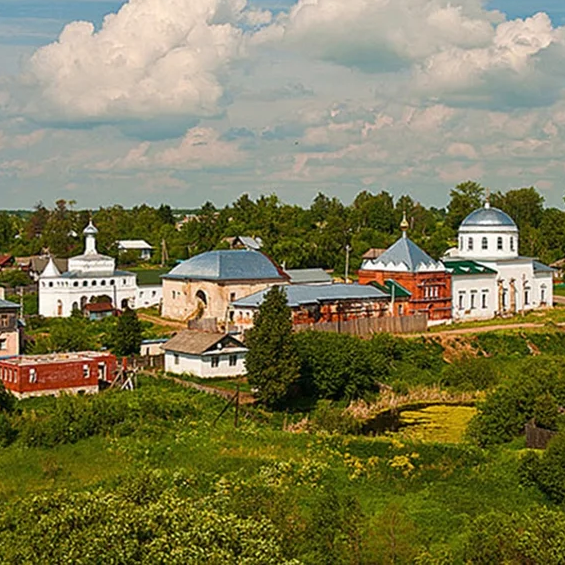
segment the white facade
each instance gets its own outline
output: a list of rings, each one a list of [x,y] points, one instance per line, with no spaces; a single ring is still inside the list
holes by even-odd
[[[137,287],[135,302],[135,308],[146,308],[154,306],[158,306],[162,303],[163,293],[162,285],[141,285]]]
[[[458,247],[449,251],[444,260],[447,267],[452,273],[453,319],[458,320],[487,319],[493,317],[525,312],[533,309],[553,306],[553,270],[534,259],[520,256],[518,252],[519,235],[517,226],[507,214],[489,206],[488,201],[484,208],[474,211],[463,222],[459,230]]]
[[[179,352],[165,351],[165,371],[177,374],[188,374],[203,378],[235,377],[246,374],[245,357],[247,351],[244,347],[223,352],[214,351],[201,354],[192,354]]]
[[[96,249],[96,229],[91,222],[83,232],[86,237],[84,254],[69,259],[67,272],[60,273],[52,258],[38,280],[39,296],[39,314],[46,317],[69,317],[74,309],[81,309],[94,298],[107,297],[116,308],[135,307],[137,293],[138,289],[135,274],[115,269],[115,259],[99,254]]]

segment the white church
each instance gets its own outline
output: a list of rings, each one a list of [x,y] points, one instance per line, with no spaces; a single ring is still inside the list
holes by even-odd
[[[103,297],[116,308],[135,307],[139,291],[135,274],[130,272],[116,270],[115,259],[98,253],[96,247],[97,228],[90,222],[83,232],[85,236],[85,249],[84,254],[70,258],[68,262],[68,271],[60,272],[56,266],[52,257],[39,278],[39,314],[46,317],[69,317],[74,310],[81,310],[94,299],[99,299]]]
[[[483,319],[519,313],[534,309],[553,306],[553,269],[532,258],[520,256],[518,252],[519,246],[519,231],[513,219],[501,210],[491,207],[487,199],[483,208],[474,211],[465,218],[459,229],[458,247],[449,250],[443,260],[448,271],[452,276],[452,314],[455,321],[462,320]]]

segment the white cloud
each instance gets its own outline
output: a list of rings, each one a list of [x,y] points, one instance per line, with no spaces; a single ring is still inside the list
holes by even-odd
[[[242,50],[243,34],[231,21],[237,18],[245,5],[239,0],[130,0],[115,14],[109,14],[98,32],[91,23],[77,21],[67,25],[57,41],[39,49],[30,59],[24,78],[34,95],[24,111],[41,118],[80,120],[125,120],[129,118],[148,118],[158,115],[210,116],[216,114],[224,91],[220,77],[227,64],[239,56]]]

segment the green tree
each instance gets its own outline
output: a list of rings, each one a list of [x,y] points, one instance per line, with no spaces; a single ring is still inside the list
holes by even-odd
[[[119,356],[126,356],[139,354],[142,340],[142,327],[135,311],[127,307],[120,317],[114,331],[112,351]]]
[[[72,317],[54,320],[50,334],[48,347],[50,351],[60,352],[75,351],[82,351],[95,349],[97,345],[95,337],[91,334],[88,321],[79,313],[78,314],[73,313]]]
[[[446,220],[449,226],[453,229],[458,229],[462,221],[474,210],[478,208],[483,204],[485,189],[480,184],[470,181],[458,184],[450,193],[450,198],[449,209]]]
[[[291,311],[287,304],[286,291],[280,287],[274,287],[265,294],[264,300],[254,320],[254,327],[246,334],[246,344],[249,349],[246,359],[246,364],[249,383],[258,390],[258,397],[260,401],[268,405],[273,406],[281,403],[287,395],[292,384],[299,379],[299,360],[296,352],[292,330]]]

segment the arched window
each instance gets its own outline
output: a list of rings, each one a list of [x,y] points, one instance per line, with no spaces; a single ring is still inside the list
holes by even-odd
[[[497,250],[503,250],[503,238],[499,236],[497,239]]]
[[[460,237],[459,240],[459,246],[460,250],[463,250],[463,237]]]
[[[101,286],[105,286],[106,284],[106,280],[102,280],[101,282]]]
[[[94,279],[91,283],[91,286],[95,286],[97,285],[97,281],[95,280]]]
[[[86,281],[83,281],[83,287],[89,286],[88,285],[88,281],[84,280]]]
[[[204,305],[205,306],[207,306],[208,302],[207,301],[207,297],[203,290],[198,290],[196,294],[196,298],[201,301]]]
[[[78,281],[75,281],[73,284],[74,287],[78,287],[79,285]]]
[[[514,237],[511,237],[510,240],[510,250],[513,251],[514,251]]]
[[[73,302],[72,307],[72,311],[76,311],[80,309],[79,308],[77,301]]]
[[[473,250],[473,239],[474,238],[470,237],[468,239],[468,250],[471,251]]]
[[[488,248],[488,241],[487,237],[483,237],[482,239],[482,243],[481,244],[482,250],[487,250]]]
[[[63,314],[63,304],[61,300],[58,300],[57,303],[57,316],[62,316]]]

